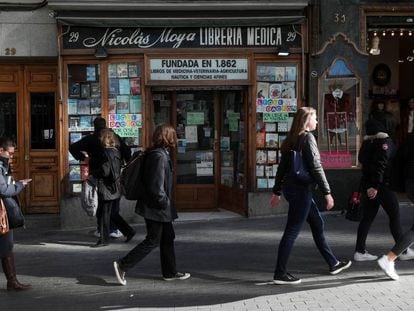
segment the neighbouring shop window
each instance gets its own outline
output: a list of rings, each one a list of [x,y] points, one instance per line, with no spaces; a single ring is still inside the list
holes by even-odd
[[[280,147],[287,135],[293,120],[293,115],[297,110],[297,96],[298,92],[297,75],[297,64],[258,63],[256,75],[256,160],[256,189],[261,190],[271,189],[274,186],[276,173],[281,156]]]
[[[232,188],[243,189],[244,185],[245,171],[244,173],[245,159],[245,126],[243,104],[243,91],[226,91],[221,93],[220,98],[221,115],[220,161],[221,165],[220,168],[221,176],[220,180],[221,184]]]
[[[360,83],[359,79],[354,73],[344,59],[336,59],[328,69],[323,74],[320,79],[319,87],[318,122],[318,143],[321,155],[321,161],[324,168],[342,168],[353,167],[357,165],[357,153],[360,142],[359,130],[360,110]]]
[[[169,92],[154,92],[152,95],[153,107],[152,105],[153,113],[154,116],[153,121],[154,129],[158,126],[164,124],[171,124],[171,109],[172,103]]]
[[[69,135],[69,145],[79,140],[84,136],[92,133],[94,129],[93,122],[96,117],[101,116],[101,98],[100,75],[100,66],[96,64],[68,64],[68,96],[67,103]],[[72,188],[72,192],[81,192],[81,181],[87,179],[89,174],[87,163],[79,163],[68,151],[69,173],[69,180]]]
[[[31,149],[56,149],[56,144],[55,117],[55,93],[31,93],[30,96],[31,129]]]
[[[6,137],[10,137],[13,141],[17,141],[17,127],[16,104],[16,93],[0,93],[0,137],[4,136]]]
[[[114,63],[108,64],[108,113],[109,117],[108,124],[115,132],[125,140],[126,144],[130,146],[133,151],[137,150],[142,144],[142,110],[141,63]]]
[[[176,173],[178,184],[214,184],[214,145],[215,131],[214,108],[214,91],[206,91],[184,92],[177,92],[176,99],[176,128],[178,140]]]

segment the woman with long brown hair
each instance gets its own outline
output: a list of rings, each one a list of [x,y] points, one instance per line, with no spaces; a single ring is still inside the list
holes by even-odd
[[[159,246],[161,258],[161,268],[163,277],[165,281],[178,280],[184,280],[190,277],[190,273],[185,273],[177,272],[176,265],[174,243],[175,235],[172,222],[177,218],[177,213],[172,201],[172,187],[173,183],[172,162],[170,156],[170,152],[177,147],[177,138],[175,129],[169,125],[160,125],[155,129],[152,140],[153,146],[145,152],[145,156],[142,175],[142,183],[145,188],[145,196],[141,199],[137,200],[136,212],[145,219],[147,234],[145,239],[133,249],[124,257],[113,262],[115,273],[120,284],[126,285],[125,273],[143,259],[155,248]]]
[[[271,201],[271,206],[275,207],[279,204],[282,191],[289,204],[288,218],[284,233],[279,245],[277,262],[274,274],[274,284],[297,284],[302,281],[287,272],[287,263],[295,241],[301,230],[306,220],[309,223],[316,246],[327,263],[329,267],[330,274],[337,274],[346,269],[351,265],[351,261],[341,261],[336,258],[325,239],[324,232],[324,223],[317,206],[313,198],[313,192],[317,185],[325,197],[327,210],[329,210],[334,206],[334,202],[329,185],[326,178],[320,161],[320,157],[315,138],[311,132],[315,130],[317,125],[316,110],[310,107],[302,107],[297,111],[290,130],[286,138],[281,147],[282,156],[276,176],[275,184]],[[304,162],[312,178],[312,182],[306,183],[299,182],[296,178],[289,173],[292,163],[290,155],[292,149],[301,153]]]

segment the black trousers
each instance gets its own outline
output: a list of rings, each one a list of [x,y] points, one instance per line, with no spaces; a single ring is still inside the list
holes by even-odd
[[[381,184],[378,188],[377,198],[370,200],[365,191],[362,199],[363,213],[363,217],[359,225],[355,251],[362,253],[364,253],[366,249],[366,240],[371,226],[378,212],[380,204],[383,207],[388,216],[390,230],[395,242],[398,242],[402,236],[402,229],[400,219],[400,213],[398,199],[395,193],[386,186]]]
[[[123,271],[127,271],[134,266],[149,254],[154,249],[160,245],[161,268],[163,277],[170,277],[176,275],[176,262],[174,245],[175,233],[173,227],[172,222],[159,222],[147,219],[145,219],[146,225],[147,235],[145,239],[133,249],[123,258],[119,261],[120,267]]]
[[[125,221],[119,213],[112,213],[112,209],[119,207],[119,199],[115,200],[107,201],[100,200],[98,203],[99,207],[97,211],[97,216],[99,224],[99,228],[101,235],[101,243],[109,243],[110,238],[109,233],[110,235],[110,223],[113,222],[122,233],[125,237],[134,233],[134,229]]]
[[[119,214],[120,208],[120,199],[116,200],[115,199],[115,203],[112,205],[111,214],[111,220],[113,217],[112,213],[113,214]],[[112,220],[110,222],[110,233],[111,233],[118,230],[117,226],[114,224]],[[100,224],[98,214],[100,213],[99,210],[100,207],[98,205],[98,208],[96,216],[97,225],[97,229],[100,233]]]

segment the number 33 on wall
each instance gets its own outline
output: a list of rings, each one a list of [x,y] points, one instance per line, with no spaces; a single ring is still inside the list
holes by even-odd
[[[334,22],[337,23],[345,23],[346,21],[346,15],[344,14],[339,13],[335,13],[334,16]]]

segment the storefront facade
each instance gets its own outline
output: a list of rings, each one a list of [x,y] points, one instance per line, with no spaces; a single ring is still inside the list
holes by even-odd
[[[64,192],[61,208],[68,209],[81,188],[81,180],[87,176],[87,165],[76,161],[67,154],[68,145],[91,131],[93,119],[100,114],[108,120],[108,126],[114,129],[135,150],[149,146],[153,130],[158,124],[169,123],[176,127],[179,145],[173,157],[175,164],[175,204],[179,211],[209,211],[222,208],[247,216],[269,214],[270,210],[261,203],[268,200],[280,156],[279,147],[288,129],[294,113],[305,101],[304,85],[307,33],[305,13],[306,3],[295,3],[295,16],[290,9],[284,16],[277,12],[278,19],[270,18],[277,10],[271,6],[261,21],[245,12],[242,17],[230,18],[231,7],[224,8],[228,16],[195,22],[184,14],[182,6],[175,8],[176,26],[166,22],[143,19],[143,25],[131,26],[130,22],[122,18],[107,20],[102,11],[94,11],[86,23],[79,19],[81,14],[72,15],[61,1],[49,1],[50,6],[55,9],[59,27],[60,64],[62,80],[62,99],[63,107],[62,166],[68,168],[63,177]],[[122,202],[132,211],[134,202]],[[263,3],[258,3],[257,8],[263,12]],[[147,15],[156,14],[150,10]]]

